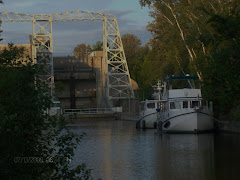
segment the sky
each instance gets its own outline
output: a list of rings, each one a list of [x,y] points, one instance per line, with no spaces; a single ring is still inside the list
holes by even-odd
[[[146,26],[151,20],[148,14],[150,10],[146,7],[142,8],[139,3],[139,0],[66,0],[68,1],[57,0],[4,0],[4,5],[1,5],[1,11],[38,14],[53,14],[59,12],[63,12],[77,10],[84,10],[89,11],[109,13],[117,17],[118,24],[121,35],[128,33],[134,34],[141,40],[143,45],[147,43],[151,37],[151,33],[146,30]],[[71,54],[76,45],[83,43],[92,45],[97,41],[102,41],[102,22],[53,22],[53,40],[54,54]],[[30,35],[32,31],[32,23],[24,23],[2,23],[1,28],[3,32],[0,37],[4,39],[0,44],[6,44],[10,42],[17,44],[28,44]]]

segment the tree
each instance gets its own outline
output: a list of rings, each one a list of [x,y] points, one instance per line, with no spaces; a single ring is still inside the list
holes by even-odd
[[[0,92],[0,147],[1,151],[0,156],[0,173],[2,179],[83,179],[87,179],[91,176],[89,171],[84,164],[80,165],[75,169],[70,169],[70,161],[73,157],[75,148],[82,137],[75,137],[66,127],[66,122],[64,118],[56,116],[50,116],[44,112],[51,106],[51,99],[48,85],[37,78],[42,68],[37,65],[33,65],[31,60],[24,62],[18,60],[22,58],[22,49],[17,48],[9,44],[9,50],[5,49],[0,55]]]
[[[149,15],[154,18],[153,22],[149,23],[146,29],[152,33],[152,38],[149,42],[150,48],[148,55],[145,56],[143,67],[146,62],[147,63],[151,64],[151,69],[147,69],[142,67],[141,71],[141,79],[145,79],[143,84],[139,86],[144,88],[152,84],[156,83],[158,79],[163,80],[169,75],[182,75],[188,73],[195,74],[196,71],[193,71],[191,61],[189,57],[188,50],[185,45],[185,36],[181,36],[182,27],[184,20],[178,17],[177,20],[174,18],[176,6],[181,6],[186,9],[184,5],[179,1],[176,3],[174,11],[171,11],[171,5],[169,10],[169,4],[176,2],[177,1],[139,1],[143,4],[140,5],[149,5],[153,11]],[[146,90],[145,95],[149,96],[152,91]],[[145,76],[147,72],[148,76]],[[181,26],[178,26],[179,23]]]
[[[196,63],[198,67],[203,73],[204,85],[204,89],[206,96],[214,102],[215,106],[216,112],[222,114],[220,115],[229,114],[233,109],[235,112],[233,118],[240,118],[238,115],[240,112],[240,110],[235,110],[240,107],[240,96],[239,92],[240,86],[240,42],[240,35],[239,31],[240,25],[240,16],[239,12],[240,2],[238,1],[233,1],[229,2],[221,3],[220,9],[220,13],[215,11],[216,12],[208,11],[207,9],[203,9],[206,14],[208,18],[207,22],[211,30],[211,34],[205,34],[200,37],[204,43],[208,53],[204,56],[198,58]]]
[[[152,47],[160,56],[159,60],[163,62],[159,64],[163,73],[165,69],[169,69],[165,67],[171,65],[174,70],[175,75],[182,72],[189,72],[192,74],[196,74],[201,78],[203,86],[203,90],[206,97],[214,102],[215,112],[221,112],[228,113],[235,106],[239,106],[238,98],[234,98],[234,102],[230,100],[236,92],[235,89],[239,89],[238,71],[234,68],[239,68],[238,63],[238,53],[239,34],[237,30],[239,27],[239,14],[237,9],[239,8],[239,1],[235,0],[225,0],[227,1],[212,0],[140,0],[140,4],[143,6],[148,5],[153,11],[149,14],[154,20],[148,26],[148,30],[152,32],[153,37],[150,43]],[[233,74],[226,70],[226,68],[233,69]],[[180,71],[177,72],[177,66],[179,66]]]
[[[140,65],[143,61],[144,51],[145,53],[148,51],[143,49],[145,48],[145,49],[149,48],[146,46],[143,48],[142,46],[141,48],[141,41],[138,37],[133,34],[124,34],[121,39],[122,39],[122,42],[126,58],[128,66],[131,76],[134,80],[138,81],[138,73],[140,69]]]
[[[75,57],[81,59],[85,59],[88,55],[88,53],[92,52],[92,50],[90,46],[91,45],[83,44],[84,43],[80,44],[75,47],[73,52]]]
[[[93,43],[93,47],[92,51],[102,51],[103,49],[103,42],[101,41],[97,41],[94,45]]]
[[[196,8],[199,4],[200,1],[178,1],[174,0],[168,1],[164,0],[158,1],[152,0],[148,1],[142,0],[139,2],[143,5],[149,5],[153,10],[150,15],[154,18],[154,21],[148,25],[148,30],[153,32],[153,36],[152,45],[159,49],[163,54],[164,58],[174,59],[177,65],[181,65],[183,70],[189,72],[190,70],[188,66],[182,66],[188,64],[193,65],[194,71],[191,71],[192,74],[196,72],[201,79],[201,72],[192,64],[197,55],[196,50],[200,48],[198,44],[195,50],[194,46],[199,42],[194,40],[194,35],[199,34],[200,29],[196,22],[195,17],[203,17],[196,10]],[[195,43],[193,45],[190,43]]]

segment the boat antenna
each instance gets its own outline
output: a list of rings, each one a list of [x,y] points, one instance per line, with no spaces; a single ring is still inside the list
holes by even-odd
[[[152,86],[154,89],[155,87],[158,92],[158,98],[160,102],[161,99],[161,92],[163,87],[165,87],[161,84],[161,80],[158,80],[157,85],[154,85]]]

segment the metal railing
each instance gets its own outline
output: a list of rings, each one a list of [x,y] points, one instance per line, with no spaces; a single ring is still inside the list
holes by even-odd
[[[64,109],[63,112],[65,114],[109,114],[113,113],[122,112],[122,107],[115,107],[111,108],[97,108],[81,109]]]

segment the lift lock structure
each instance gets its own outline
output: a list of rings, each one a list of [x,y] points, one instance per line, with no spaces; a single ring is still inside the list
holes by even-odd
[[[119,99],[134,98],[134,94],[131,81],[126,59],[123,47],[119,30],[116,17],[110,14],[79,10],[77,11],[70,11],[61,13],[49,14],[30,14],[10,12],[0,12],[0,18],[2,22],[32,22],[32,34],[31,38],[32,44],[32,54],[33,62],[37,64],[42,64],[45,68],[48,73],[40,76],[42,80],[46,81],[52,84],[54,83],[53,58],[53,52],[52,23],[55,21],[103,21],[103,58],[104,58],[107,71],[106,72],[104,82],[106,89],[105,93],[108,100]]]

